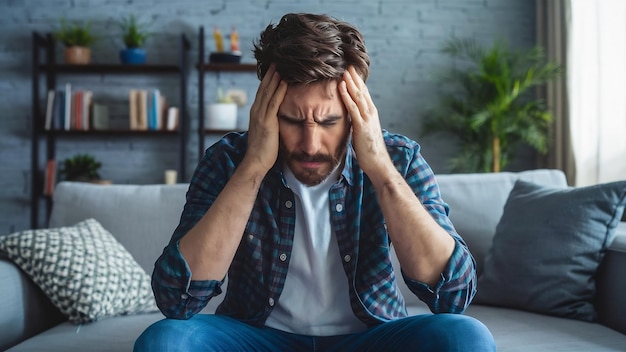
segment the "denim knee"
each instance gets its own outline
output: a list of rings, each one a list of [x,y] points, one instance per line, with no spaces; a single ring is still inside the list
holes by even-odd
[[[166,351],[170,352],[179,351],[189,351],[189,346],[186,342],[187,338],[191,336],[191,331],[197,330],[193,326],[198,324],[189,320],[163,319],[152,324],[136,339],[134,346],[134,351],[138,352],[145,351]]]
[[[430,324],[426,324],[427,333],[432,337],[433,346],[436,346],[434,350],[443,351],[496,351],[495,342],[491,333],[487,327],[480,321],[472,317],[459,314],[434,314]]]

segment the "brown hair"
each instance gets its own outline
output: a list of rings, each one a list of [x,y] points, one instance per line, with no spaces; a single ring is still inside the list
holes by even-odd
[[[261,32],[258,42],[254,43],[254,55],[257,61],[257,76],[262,79],[272,63],[283,80],[290,84],[306,84],[319,81],[341,78],[348,66],[352,65],[365,81],[368,77],[370,60],[361,33],[349,23],[337,20],[327,15],[303,14],[290,13],[283,16],[277,25],[268,25],[265,30]]]

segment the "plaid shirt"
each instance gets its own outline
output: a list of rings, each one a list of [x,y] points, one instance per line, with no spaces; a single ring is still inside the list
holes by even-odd
[[[337,240],[349,286],[349,295],[352,309],[358,318],[369,326],[407,316],[404,300],[397,285],[390,257],[390,240],[373,185],[358,165],[355,153],[350,144],[340,179],[330,190],[331,221]],[[294,194],[287,186],[281,171],[281,163],[277,162],[264,178],[240,244],[228,273],[228,291],[215,313],[230,316],[254,325],[263,326],[284,286],[292,249],[296,213]],[[230,133],[207,150],[192,178],[180,222],[166,248],[156,263],[152,278],[152,284],[158,306],[167,318],[187,319],[203,309],[211,298],[222,293],[220,281],[191,281],[191,272],[178,248],[178,242],[199,220],[215,200],[243,158],[247,147],[247,133]],[[393,162],[430,214],[456,241],[454,252],[438,283],[432,287],[402,275],[410,290],[436,313],[443,312],[462,313],[469,304],[475,292],[476,284],[475,263],[464,242],[456,232],[448,217],[448,206],[442,200],[432,171],[419,152],[419,145],[410,139],[384,131],[384,137]]]

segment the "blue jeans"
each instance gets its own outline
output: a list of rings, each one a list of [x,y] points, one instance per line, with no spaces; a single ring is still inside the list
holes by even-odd
[[[456,314],[426,314],[409,317],[381,324],[359,333],[345,335],[316,337],[294,334],[267,327],[255,327],[232,318],[216,315],[198,314],[188,320],[164,319],[153,324],[144,331],[135,343],[134,351],[195,351],[265,351],[269,352],[284,351],[335,351],[339,352],[354,351],[431,351],[435,352],[450,351],[469,351],[473,352],[496,351],[495,343],[489,330],[480,322],[472,317]]]

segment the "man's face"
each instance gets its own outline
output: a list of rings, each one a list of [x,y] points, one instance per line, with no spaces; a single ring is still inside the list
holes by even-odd
[[[309,186],[316,185],[324,181],[345,156],[350,127],[346,109],[338,92],[338,80],[303,85],[290,85],[278,112],[280,133],[280,153],[289,168],[299,181]]]

